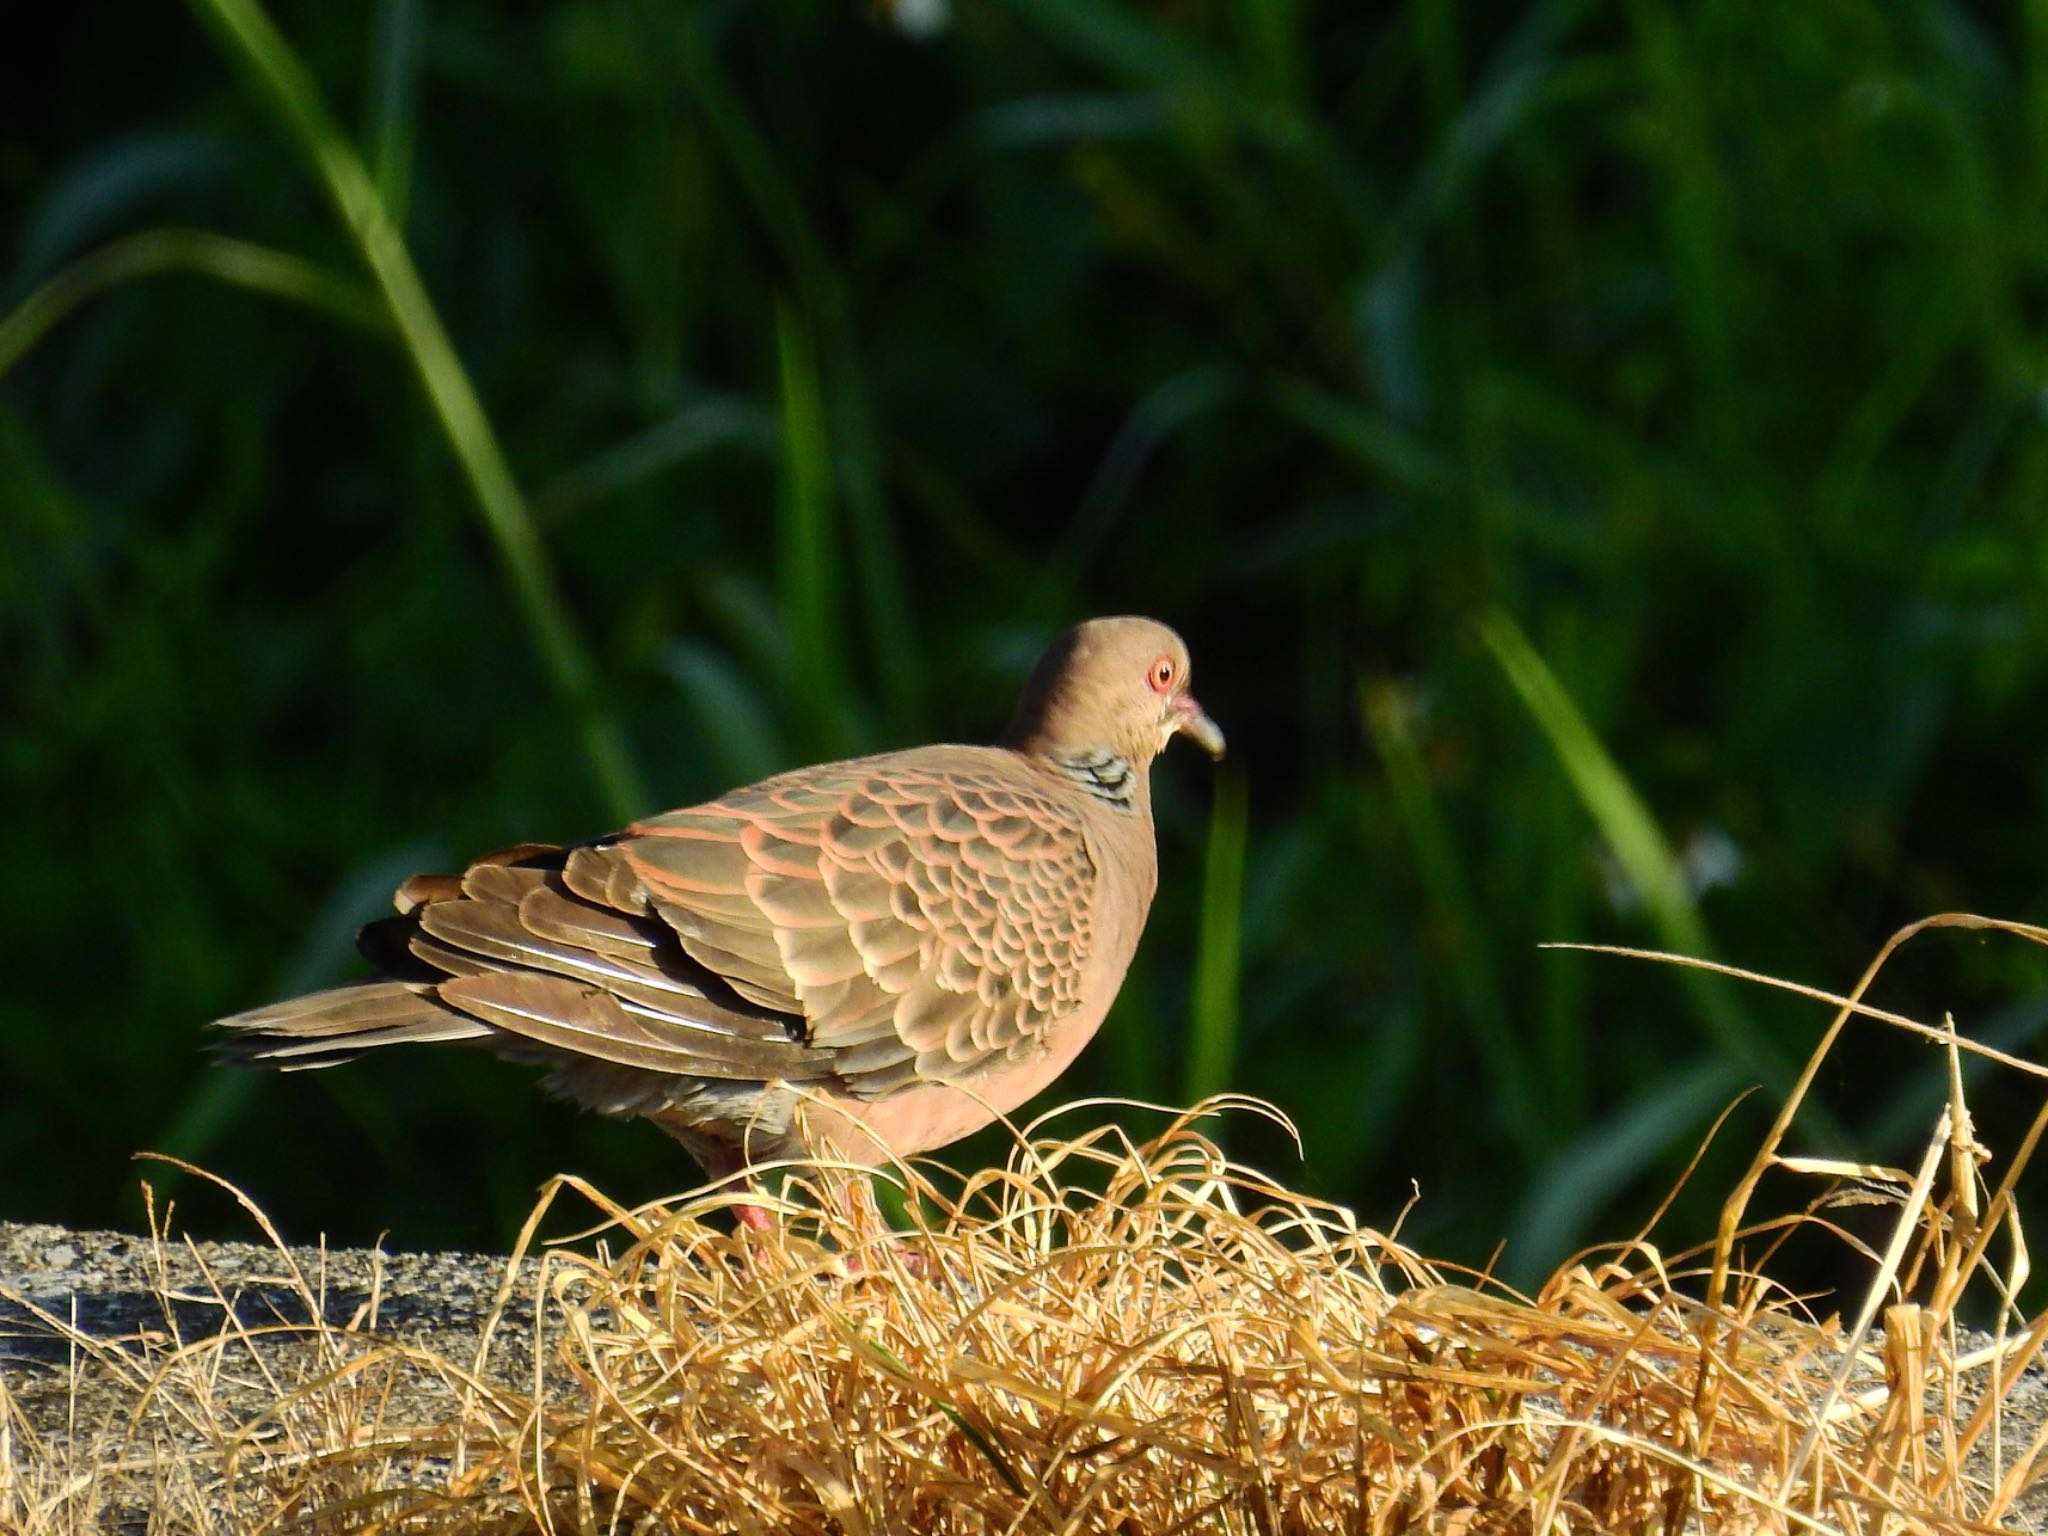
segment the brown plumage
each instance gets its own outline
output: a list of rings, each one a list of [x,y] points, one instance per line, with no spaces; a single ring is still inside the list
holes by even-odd
[[[1187,649],[1170,629],[1144,618],[1089,621],[1061,637],[1035,668],[999,746],[934,746],[800,769],[578,846],[523,845],[481,858],[460,875],[415,875],[396,894],[397,915],[365,927],[359,942],[380,976],[218,1020],[228,1058],[287,1070],[334,1065],[380,1045],[462,1041],[545,1067],[550,1090],[601,1113],[647,1116],[684,1143],[712,1173],[807,1151],[872,1163],[940,1146],[1015,1108],[1062,1071],[1099,1025],[1121,983],[1148,912],[1157,877],[1148,765],[1176,732],[1221,755],[1222,736],[1189,694]]]

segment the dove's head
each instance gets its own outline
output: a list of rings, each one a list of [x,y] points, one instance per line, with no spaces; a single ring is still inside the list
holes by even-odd
[[[1224,736],[1189,692],[1190,662],[1186,645],[1171,628],[1143,617],[1115,617],[1090,620],[1066,632],[1046,650],[1034,667],[1004,741],[1019,750],[1042,756],[1076,760],[1107,751],[1142,769],[1177,735],[1186,735],[1218,759],[1224,754]]]

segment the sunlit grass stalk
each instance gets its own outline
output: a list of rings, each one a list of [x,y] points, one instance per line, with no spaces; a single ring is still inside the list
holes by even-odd
[[[1635,889],[1662,941],[1673,950],[1701,956],[1712,954],[1712,943],[1676,858],[1647,806],[1543,659],[1513,619],[1496,608],[1481,620],[1481,635],[1509,681],[1550,744],[1611,854]],[[1780,1089],[1791,1081],[1788,1066],[1746,1015],[1717,985],[1687,983],[1708,1032],[1721,1049]]]
[[[598,706],[594,665],[560,594],[550,560],[492,427],[414,265],[360,156],[338,128],[307,68],[255,0],[188,0],[197,16],[214,30],[227,54],[247,71],[260,93],[306,155],[383,297],[399,335],[505,565],[535,647],[553,684],[577,716],[586,756],[613,813],[622,816],[647,808],[647,797],[618,723]]]
[[[2048,1327],[2013,1299],[2029,1268],[2013,1193],[2040,1145],[2041,1118],[2014,1152],[1980,1144],[1961,1092],[1959,1035],[1880,1015],[1946,1044],[1952,1101],[1923,1140],[1917,1179],[1855,1160],[1777,1158],[1777,1132],[1753,1162],[1799,1179],[1815,1202],[1793,1215],[1730,1216],[1765,1252],[1729,1273],[1731,1295],[1697,1295],[1702,1249],[1666,1246],[1665,1205],[1631,1235],[1567,1258],[1528,1296],[1448,1263],[1238,1162],[1198,1126],[1218,1114],[1292,1124],[1259,1102],[1225,1095],[1192,1106],[1143,1141],[1116,1124],[1050,1132],[1072,1105],[1021,1128],[1003,1165],[964,1175],[899,1165],[919,1216],[915,1233],[892,1233],[874,1218],[861,1169],[803,1161],[786,1168],[771,1231],[734,1230],[726,1211],[759,1195],[732,1184],[628,1207],[576,1175],[557,1175],[530,1210],[482,1318],[408,1342],[419,1293],[387,1291],[383,1256],[289,1249],[251,1194],[193,1165],[161,1159],[235,1203],[269,1245],[248,1257],[181,1243],[147,1186],[146,1296],[165,1321],[116,1340],[2,1284],[23,1333],[60,1344],[113,1410],[37,1428],[0,1385],[0,1521],[28,1536],[110,1528],[138,1509],[185,1530],[365,1529],[470,1533],[541,1530],[1068,1531],[1738,1531],[1828,1536],[1887,1529],[1964,1536],[2024,1520],[2044,1445],[1997,1438],[2022,1410]],[[1886,1324],[1883,1347],[1818,1322],[1771,1264],[1792,1240],[1840,1247],[1856,1281],[1839,1302]],[[1820,1207],[1848,1181],[1892,1230],[1883,1258]],[[1968,1301],[1992,1304],[2000,1327],[1988,1345],[1959,1337]],[[584,1203],[600,1225],[535,1246]],[[2040,943],[2042,930],[1959,916],[1923,924],[1999,928]],[[1853,1000],[1752,975],[1747,979],[1855,1010]],[[338,1288],[364,1294],[348,1321],[335,1320]],[[252,1321],[249,1265],[271,1275]],[[1801,1080],[1810,1083],[1840,1038],[1832,1029]],[[2010,1231],[2013,1259],[1989,1258],[1991,1232]]]

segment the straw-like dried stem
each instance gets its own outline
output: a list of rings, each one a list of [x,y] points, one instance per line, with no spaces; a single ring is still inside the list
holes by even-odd
[[[167,1330],[117,1347],[46,1313],[40,1321],[128,1382],[133,1411],[101,1435],[39,1436],[0,1390],[0,1528],[78,1531],[152,1487],[156,1530],[1165,1533],[1172,1532],[1977,1531],[2008,1518],[2035,1475],[2048,1435],[2013,1429],[2015,1392],[2048,1341],[2048,1320],[2018,1310],[2027,1264],[2012,1192],[2048,1121],[2045,1108],[1993,1185],[1962,1091],[1963,1039],[1945,1025],[1950,1097],[1911,1171],[1787,1155],[1791,1105],[1733,1195],[1717,1237],[1694,1252],[1665,1254],[1648,1231],[1569,1261],[1531,1298],[1442,1265],[1230,1158],[1204,1126],[1224,1104],[1198,1105],[1138,1145],[1106,1126],[1063,1138],[1032,1127],[1004,1166],[962,1178],[924,1167],[901,1169],[917,1229],[889,1232],[858,1171],[810,1164],[787,1169],[775,1232],[735,1231],[721,1212],[745,1195],[729,1188],[627,1210],[573,1179],[548,1187],[520,1252],[563,1198],[590,1202],[603,1225],[541,1253],[530,1373],[516,1380],[491,1367],[495,1315],[474,1357],[458,1361],[379,1336],[374,1305],[336,1325],[304,1265],[288,1270],[308,1320],[252,1327],[219,1280],[220,1328],[205,1338]],[[1844,1187],[1894,1207],[1890,1237],[1852,1246],[1870,1278],[1841,1321],[1813,1316],[1766,1272],[1788,1236],[1844,1237],[1828,1206]],[[1768,1171],[1823,1182],[1805,1212],[1756,1222],[1748,1208]],[[223,1409],[220,1382],[256,1371],[265,1405],[254,1414]],[[1965,1296],[1979,1297],[1999,1327],[1981,1348],[1955,1322]],[[1822,1052],[1859,1016],[1866,979],[1840,1009]],[[1987,1257],[2002,1230],[2014,1257],[1998,1270]]]

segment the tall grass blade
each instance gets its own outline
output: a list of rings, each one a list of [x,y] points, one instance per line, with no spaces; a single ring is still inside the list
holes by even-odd
[[[1034,587],[1033,610],[1040,612],[1056,611],[1055,594],[1073,591],[1130,502],[1144,469],[1174,436],[1236,398],[1244,388],[1236,370],[1220,363],[1205,363],[1169,377],[1149,392],[1134,408],[1108,446],[1073,515],[1050,555],[1042,562]]]
[[[10,209],[9,253],[15,264],[11,283],[23,285],[42,279],[58,264],[120,234],[151,222],[167,199],[194,192],[203,195],[230,181],[234,160],[232,145],[216,132],[166,128],[124,135],[105,147],[87,152],[65,166],[36,197],[32,210]]]
[[[399,335],[492,536],[546,673],[577,718],[586,758],[612,813],[622,818],[647,807],[648,798],[620,727],[597,703],[594,665],[563,600],[546,551],[477,394],[359,155],[342,135],[308,70],[256,0],[188,0],[198,17],[214,31],[228,57],[242,67],[310,162],[383,297]]]
[[[1240,61],[1239,72],[1255,84],[1259,96],[1291,112],[1299,111],[1307,96],[1309,37],[1304,21],[1302,0],[1249,0],[1235,8],[1235,40]]]
[[[1243,776],[1234,772],[1217,773],[1205,865],[1190,1018],[1190,1035],[1183,1091],[1190,1103],[1227,1089],[1234,1080],[1241,1030],[1241,931],[1248,824],[1247,790]]]
[[[1687,30],[1697,22],[1658,0],[1632,0],[1624,9],[1635,35],[1638,62],[1647,99],[1645,116],[1660,163],[1658,181],[1665,199],[1664,226],[1677,311],[1702,394],[1701,407],[1716,450],[1737,460],[1742,454],[1740,407],[1742,396],[1731,283],[1744,268],[1734,235],[1735,218],[1716,150],[1717,131],[1701,89],[1702,74]]]
[[[1318,115],[1295,110],[1294,104],[1247,88],[1238,75],[1201,42],[1140,8],[1102,4],[1097,0],[1010,0],[1010,8],[1049,39],[1129,82],[1158,90],[1167,96],[1178,119],[1224,122],[1246,139],[1293,158],[1310,168],[1327,189],[1325,211],[1346,225],[1352,237],[1370,239],[1381,202],[1346,141],[1335,135]]]
[[[772,412],[754,400],[733,396],[716,396],[683,406],[672,415],[599,452],[538,489],[532,498],[533,513],[546,524],[646,485],[683,462],[720,446],[739,446],[768,459],[781,446],[778,425]]]
[[[1297,379],[1283,378],[1274,385],[1273,401],[1279,415],[1322,440],[1375,475],[1384,477],[1403,492],[1431,500],[1447,500],[1457,493],[1461,482],[1454,465],[1433,449],[1415,440],[1389,419],[1366,410],[1318,386]]]
[[[815,356],[803,319],[786,303],[777,308],[777,334],[783,433],[783,474],[778,509],[778,572],[780,604],[788,636],[790,673],[811,751],[835,756],[848,746],[837,530],[833,510],[831,457]]]
[[[1597,1216],[1663,1152],[1680,1142],[1743,1089],[1738,1070],[1725,1060],[1708,1058],[1675,1071],[1603,1122],[1592,1126],[1538,1172],[1510,1230],[1505,1256],[1506,1275],[1525,1282],[1546,1273],[1585,1241]]]
[[[1559,94],[1566,67],[1553,56],[1585,6],[1584,0],[1539,0],[1524,10],[1515,28],[1489,60],[1481,78],[1442,120],[1437,144],[1399,204],[1385,215],[1374,235],[1374,268],[1382,275],[1411,257],[1417,245],[1442,220],[1470,207],[1470,184],[1524,129],[1524,125]],[[1418,13],[1420,59],[1434,112],[1441,113],[1453,105],[1450,95],[1461,51],[1452,22]],[[1605,88],[1596,71],[1590,80],[1572,82],[1574,90]]]
[[[1,378],[56,325],[91,298],[133,279],[166,272],[189,271],[272,297],[308,305],[352,325],[375,329],[388,325],[388,315],[375,296],[353,280],[313,262],[232,237],[195,229],[162,229],[138,233],[113,242],[73,262],[34,289],[0,321],[0,374]]]
[[[1506,613],[1495,608],[1481,619],[1481,634],[1504,674],[1549,742],[1608,849],[1635,888],[1664,944],[1674,950],[1703,957],[1712,954],[1712,943],[1677,860],[1646,805],[1527,637]],[[1708,1032],[1727,1056],[1760,1074],[1780,1092],[1792,1082],[1789,1066],[1721,987],[1701,980],[1686,983]]]
[[[420,0],[377,0],[367,105],[365,140],[369,147],[369,162],[380,199],[393,224],[402,229],[407,220],[415,142],[415,107],[420,46]]]
[[[1361,692],[1361,713],[1384,766],[1394,814],[1408,840],[1429,905],[1447,940],[1438,952],[1439,968],[1455,997],[1492,1082],[1494,1102],[1523,1152],[1534,1152],[1542,1140],[1539,1091],[1528,1062],[1510,1027],[1486,931],[1414,733],[1411,701],[1399,687],[1384,681],[1367,685]]]
[[[704,754],[715,763],[721,783],[745,784],[782,770],[793,760],[760,693],[742,676],[722,649],[680,639],[670,642],[661,652],[660,665],[692,709]]]
[[[693,21],[668,30],[683,77],[761,222],[781,251],[796,282],[823,361],[821,395],[831,411],[829,427],[852,535],[851,553],[863,590],[865,627],[874,650],[880,695],[900,728],[922,724],[924,711],[923,660],[915,640],[904,564],[884,504],[876,433],[846,287],[793,184]]]

